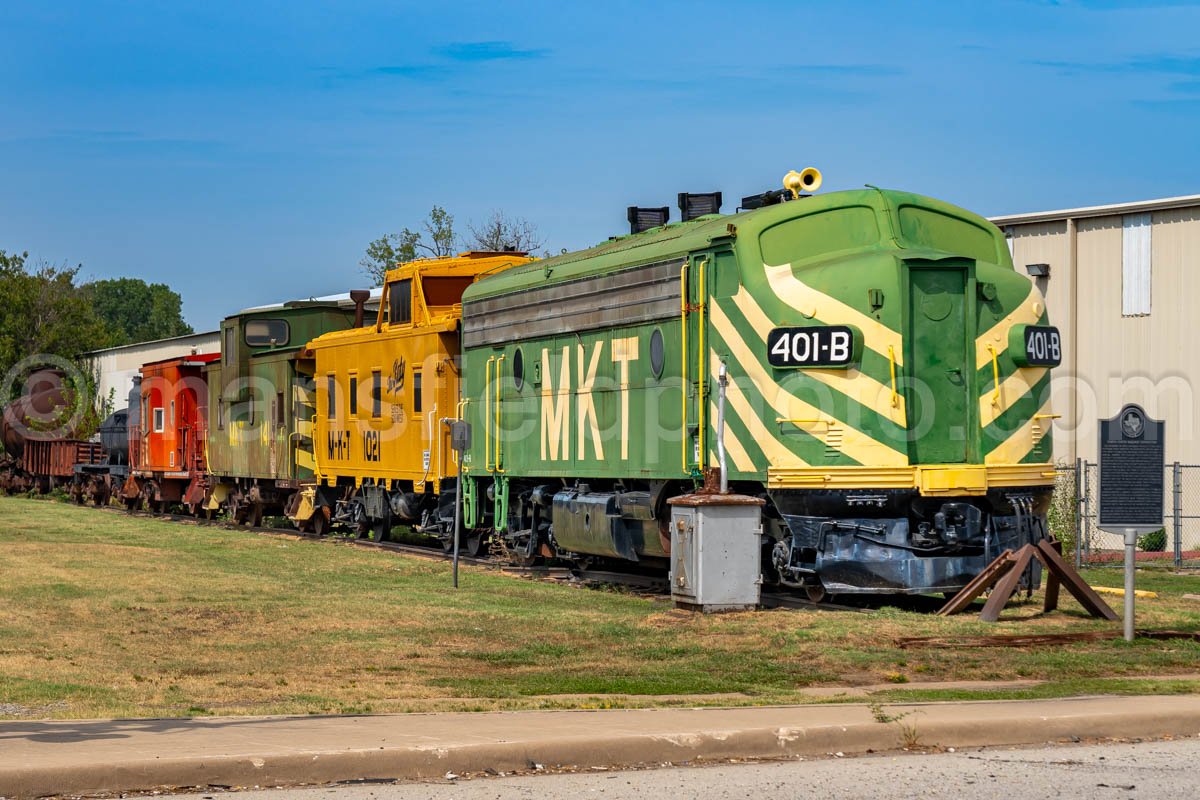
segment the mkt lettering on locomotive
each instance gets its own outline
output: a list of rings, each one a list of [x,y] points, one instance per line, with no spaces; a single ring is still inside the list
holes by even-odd
[[[347,329],[361,323],[364,308],[370,300],[370,292],[351,292],[351,301],[295,301],[272,307],[246,310],[223,320],[221,329],[222,357],[205,368],[210,416],[207,432],[208,485],[203,507],[209,517],[223,509],[238,523],[260,524],[265,512],[283,512],[302,481],[312,481],[314,463],[311,456],[312,381],[304,362],[312,356],[305,350],[309,341],[331,331]]]
[[[141,366],[137,424],[130,427],[130,474],[120,494],[128,508],[136,509],[146,505],[161,513],[172,503],[183,503],[193,514],[199,510],[203,501],[207,483],[205,449],[208,394],[203,368],[220,358],[220,354],[196,354],[188,356],[151,362]]]
[[[297,496],[287,515],[305,530],[324,531],[330,523],[348,526],[362,536],[387,539],[394,521],[422,528],[428,519],[436,518],[444,486],[453,486],[459,469],[450,446],[448,421],[458,418],[461,299],[464,290],[480,278],[531,261],[524,253],[467,252],[455,257],[412,261],[388,272],[376,321],[366,327],[328,333],[311,341],[308,347],[316,395],[311,438],[316,480]],[[477,550],[484,538],[476,535],[472,540]]]
[[[464,512],[468,528],[493,526],[516,554],[622,558],[662,567],[668,554],[666,499],[691,491],[716,464],[714,382],[723,363],[729,374],[725,440],[733,489],[764,499],[764,579],[821,593],[956,591],[1003,549],[1045,536],[1045,510],[1052,488],[1048,357],[1030,363],[1022,346],[1029,325],[1048,328],[1043,298],[1030,282],[1015,272],[1001,232],[978,215],[921,195],[871,188],[790,199],[799,191],[772,192],[742,200],[751,210],[734,215],[710,214],[616,238],[594,248],[517,267],[473,285],[464,295],[463,340],[467,415],[476,433],[464,460]]]

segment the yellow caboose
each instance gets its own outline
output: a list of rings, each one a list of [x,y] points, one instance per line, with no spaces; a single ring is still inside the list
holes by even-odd
[[[308,343],[308,364],[313,373],[311,423],[300,422],[302,440],[312,441],[315,482],[298,495],[288,514],[300,528],[324,534],[331,524],[345,525],[362,537],[386,540],[394,522],[420,527],[425,517],[435,518],[442,482],[457,478],[457,462],[450,446],[449,422],[458,416],[462,292],[477,279],[531,260],[523,253],[467,252],[455,257],[412,261],[388,272],[375,325],[324,334]]]

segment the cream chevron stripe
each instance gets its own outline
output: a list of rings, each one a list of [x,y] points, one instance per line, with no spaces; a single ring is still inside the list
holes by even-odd
[[[897,395],[897,405],[893,406],[891,388],[854,368],[844,369],[811,369],[804,371],[807,376],[823,383],[869,409],[901,426],[905,425],[905,402],[902,394]],[[775,326],[743,285],[733,298],[733,302],[755,331],[760,334],[765,345],[766,333]]]
[[[724,434],[724,442],[728,458],[733,462],[733,466],[740,472],[754,472],[754,464],[750,455],[733,430],[727,425]],[[715,399],[710,405],[710,418],[716,425],[717,415],[717,406]],[[717,362],[716,353],[712,353],[709,361],[715,366]],[[715,367],[712,377],[715,383],[718,377]],[[710,463],[716,465],[715,450],[714,456]],[[731,416],[727,407],[726,412],[727,417]],[[712,445],[715,447],[715,437]]]
[[[995,389],[988,390],[979,400],[979,417],[981,427],[987,427],[1017,402],[1029,394],[1048,371],[1044,368],[1019,368],[1016,372],[1001,381],[998,402],[995,402]]]
[[[1008,334],[1012,326],[1019,324],[1036,324],[1040,319],[1044,311],[1044,299],[1031,283],[1030,292],[1018,307],[976,339],[976,369],[980,369],[991,363],[992,355],[989,345],[993,346],[998,356],[1008,349]]]
[[[1035,433],[1035,426],[1041,429],[1042,435],[1038,440],[1049,434],[1053,420],[1048,417],[1051,413],[1051,404],[1048,400],[1041,408],[1036,415],[1032,416],[1003,442],[986,455],[984,459],[984,464],[1018,464],[1027,455],[1037,442],[1034,437]]]
[[[764,369],[761,360],[752,353],[737,333],[732,323],[718,304],[711,304],[710,321],[728,349],[733,359],[756,385],[762,396],[781,419],[793,420],[803,428],[818,422],[836,422],[843,432],[843,440],[837,450],[861,464],[881,466],[907,465],[908,460],[906,455],[852,427],[780,387]]]
[[[854,325],[863,332],[865,346],[887,358],[891,346],[897,366],[902,364],[903,356],[902,336],[876,319],[832,297],[809,286],[796,278],[791,265],[763,266],[771,290],[785,303],[808,317],[814,317],[822,320]]]
[[[780,442],[777,434],[768,430],[735,380],[730,380],[727,390],[727,399],[734,412],[743,423],[763,454],[770,467],[786,467],[807,466],[807,462]]]

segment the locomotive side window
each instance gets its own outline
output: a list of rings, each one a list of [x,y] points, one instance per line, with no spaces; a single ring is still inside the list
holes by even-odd
[[[327,399],[327,418],[330,420],[336,420],[336,379],[334,374],[328,374],[327,379],[326,395]]]
[[[521,348],[516,348],[513,357],[512,368],[514,384],[515,388],[519,391],[523,388],[524,380],[524,375],[523,354]]]
[[[245,343],[249,346],[284,346],[288,344],[289,336],[289,326],[287,320],[275,319],[268,319],[264,320],[251,320],[246,322],[245,329]]]
[[[656,379],[661,379],[665,365],[665,355],[663,335],[660,329],[656,328],[651,334],[650,343],[650,360],[652,371]]]
[[[405,279],[389,284],[389,323],[394,324],[401,324],[410,323],[412,319],[412,279]]]

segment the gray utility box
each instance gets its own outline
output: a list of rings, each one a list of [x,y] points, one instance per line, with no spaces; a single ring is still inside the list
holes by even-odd
[[[728,494],[694,494],[669,499],[672,509],[671,532],[671,587],[675,606],[707,612],[753,609],[759,605],[761,585],[761,508],[764,501],[749,496]]]

